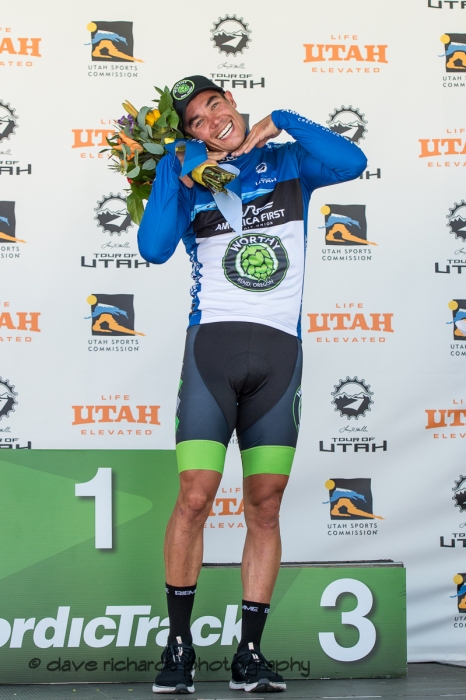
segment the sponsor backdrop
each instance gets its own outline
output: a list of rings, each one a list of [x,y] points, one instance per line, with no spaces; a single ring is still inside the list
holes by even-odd
[[[407,565],[408,658],[412,661],[465,660],[466,606],[466,389],[462,380],[466,359],[466,126],[463,114],[466,83],[466,3],[461,0],[354,0],[350,6],[342,0],[290,0],[278,23],[264,2],[182,2],[168,24],[153,7],[138,11],[119,0],[80,3],[64,10],[56,0],[43,0],[39,14],[32,0],[4,12],[0,28],[0,268],[3,285],[0,297],[0,445],[2,452],[2,526],[11,551],[2,558],[1,658],[25,644],[32,660],[42,647],[57,647],[56,659],[92,662],[93,644],[126,646],[131,630],[138,636],[141,661],[154,658],[153,638],[165,614],[159,585],[150,599],[144,576],[151,577],[176,482],[173,452],[175,405],[190,298],[190,265],[182,246],[164,266],[149,265],[140,257],[126,205],[125,179],[109,170],[102,150],[126,99],[138,106],[153,104],[155,84],[162,87],[192,73],[203,73],[231,92],[251,125],[278,107],[293,109],[359,144],[368,156],[368,168],[357,181],[316,191],[310,209],[302,325],[305,366],[302,393],[296,399],[295,418],[302,421],[297,453],[281,516],[285,562],[393,559]],[[222,483],[206,526],[205,562],[240,562],[244,534],[239,453],[233,436]],[[224,634],[224,617],[237,612],[211,612],[210,634]],[[93,503],[102,517],[92,526],[78,512],[92,513]],[[25,526],[18,514],[35,512],[36,526]],[[94,569],[90,546],[110,570]],[[61,655],[64,636],[77,655]],[[327,584],[313,573],[318,598]],[[113,482],[112,473],[123,458],[126,466]],[[106,660],[121,660],[113,646]],[[112,578],[112,594],[106,599],[107,579]],[[112,548],[127,554],[112,560]],[[55,618],[51,630],[40,619]],[[38,456],[34,465],[20,455]],[[37,545],[26,546],[32,531]]]

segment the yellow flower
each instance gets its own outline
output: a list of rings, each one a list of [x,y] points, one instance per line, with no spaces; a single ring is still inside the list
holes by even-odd
[[[151,126],[157,121],[160,116],[160,112],[158,109],[154,109],[146,115],[145,122],[147,124]]]
[[[123,108],[130,114],[134,117],[137,118],[138,112],[138,110],[128,101],[127,101],[123,103]]]

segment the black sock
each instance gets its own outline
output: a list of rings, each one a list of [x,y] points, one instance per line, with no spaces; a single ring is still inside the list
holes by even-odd
[[[192,637],[190,629],[190,622],[196,589],[196,585],[184,587],[174,586],[166,584],[167,602],[170,625],[168,640],[168,645],[175,641],[177,637],[181,637],[184,644],[192,645]]]
[[[259,603],[245,600],[242,600],[242,635],[238,647],[238,652],[242,651],[247,648],[248,644],[252,642],[256,648],[260,648],[260,644],[262,635],[270,608],[270,604]]]

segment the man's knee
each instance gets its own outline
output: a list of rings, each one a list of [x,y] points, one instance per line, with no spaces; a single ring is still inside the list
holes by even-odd
[[[186,514],[194,518],[201,517],[207,518],[210,511],[213,500],[213,497],[207,492],[191,489],[180,494],[179,505],[180,508],[185,510]]]

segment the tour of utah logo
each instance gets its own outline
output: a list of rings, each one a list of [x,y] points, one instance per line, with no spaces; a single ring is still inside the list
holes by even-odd
[[[231,16],[227,15],[215,22],[212,31],[212,41],[219,52],[229,56],[235,56],[239,53],[242,54],[244,49],[248,47],[251,31],[248,27],[248,24],[243,21],[243,18],[237,18],[236,15]]]
[[[336,108],[327,121],[330,130],[343,136],[352,142],[358,144],[361,140],[365,138],[367,121],[364,119],[364,115],[357,108],[353,108],[351,105],[347,108],[342,105],[340,109]]]
[[[115,195],[112,193],[107,196],[103,196],[94,209],[95,213],[94,219],[97,223],[97,227],[106,234],[105,239],[98,237],[98,245],[101,251],[91,253],[87,255],[81,255],[81,267],[97,269],[134,269],[150,267],[150,263],[142,259],[137,252],[131,252],[132,249],[137,251],[135,235],[121,236],[127,234],[133,226],[126,204],[126,197],[119,194]],[[96,238],[93,234],[92,241],[96,246]]]
[[[8,417],[11,412],[14,412],[15,408],[14,408],[17,403],[16,398],[17,394],[14,390],[14,385],[11,385],[8,380],[0,378],[0,422],[4,417]]]
[[[366,412],[371,410],[373,392],[370,391],[370,385],[366,384],[363,379],[359,380],[357,377],[351,378],[348,375],[345,380],[341,380],[334,388],[335,389],[332,393],[333,398],[332,403],[335,407],[334,410],[339,412],[341,416],[345,416],[349,421],[352,417],[358,420],[360,416],[365,416]]]
[[[466,523],[464,521],[455,527],[456,532],[451,532],[451,537],[440,536],[439,541],[440,548],[445,548],[449,549],[459,547],[466,548]],[[452,499],[454,507],[458,509],[460,514],[466,512],[466,476],[461,475],[458,479],[454,481],[454,486],[450,489],[453,493]],[[462,417],[466,415],[464,410],[456,412]],[[466,433],[460,433],[460,436],[466,437]],[[450,437],[455,437],[457,436],[450,433]],[[465,423],[461,421],[461,426]]]
[[[5,140],[9,140],[10,136],[15,133],[17,126],[17,117],[14,109],[10,107],[9,103],[5,103],[0,100],[0,142]]]
[[[454,235],[455,239],[461,241],[445,263],[435,262],[434,270],[438,274],[456,274],[461,274],[466,267],[466,250],[463,244],[466,243],[466,202],[462,199],[460,203],[454,203],[454,206],[449,209],[449,213],[446,215],[448,232]]]
[[[86,26],[91,35],[91,60],[94,62],[107,62],[120,63],[135,62],[142,63],[142,60],[134,57],[133,23],[125,21],[107,22],[109,21],[92,21]]]
[[[122,232],[126,233],[133,224],[126,205],[126,198],[119,194],[114,196],[112,192],[109,196],[104,196],[95,209],[96,213],[95,219],[101,229],[111,235],[116,234],[120,236]]]
[[[458,573],[453,577],[453,581],[457,587],[457,593],[449,598],[456,598],[457,602],[458,612],[466,614],[466,573]]]
[[[445,48],[444,56],[445,60],[445,69],[446,73],[451,73],[466,72],[466,34],[450,33],[448,34],[444,34],[440,37],[440,41],[444,44]]]
[[[135,330],[134,295],[128,294],[117,294],[113,295],[103,294],[92,294],[87,298],[87,302],[91,305],[91,315],[84,318],[91,320],[92,335],[100,337],[133,335],[144,336],[144,334]]]
[[[385,439],[376,441],[376,437],[370,435],[367,425],[353,425],[346,422],[338,431],[339,435],[319,440],[319,452],[336,454],[347,453],[353,454],[361,452],[366,453],[387,452],[389,442]],[[339,413],[340,417],[349,421],[353,418],[357,421],[362,416],[371,411],[373,393],[365,380],[347,376],[345,380],[340,380],[338,384],[334,386],[334,390],[331,394],[333,398],[331,402],[334,407],[334,411]]]
[[[335,521],[370,519],[384,520],[384,518],[373,513],[373,500],[371,488],[371,479],[364,478],[348,479],[333,478],[325,481],[325,487],[329,493],[329,500],[322,502],[324,505],[329,504],[330,508],[330,520]]]
[[[223,259],[223,267],[226,278],[237,287],[251,291],[261,292],[270,290],[278,286],[285,278],[289,265],[288,255],[279,238],[255,234],[246,234],[234,238],[229,244]]]

